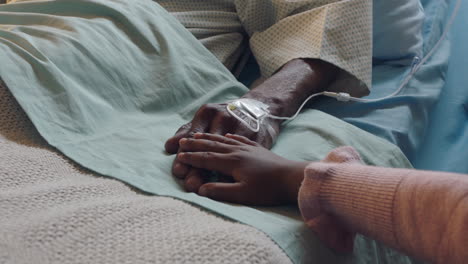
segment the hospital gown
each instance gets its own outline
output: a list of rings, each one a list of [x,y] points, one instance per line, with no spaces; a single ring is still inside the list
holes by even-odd
[[[242,55],[248,54],[249,48],[258,62],[263,77],[268,78],[290,60],[300,58],[312,58],[324,60],[337,66],[342,70],[334,83],[326,90],[335,91],[343,91],[355,96],[361,96],[368,93],[371,86],[372,64],[372,0],[196,0],[154,0],[173,15],[208,49],[230,70],[242,69]]]
[[[242,55],[250,49],[258,62],[263,77],[268,77],[274,73],[290,60],[300,58],[317,58],[331,63],[342,69],[337,81],[330,90],[346,91],[355,95],[362,95],[367,93],[371,85],[372,43],[372,0],[222,0],[201,0],[197,1],[185,0],[157,0],[158,3],[171,13],[227,67],[231,69],[242,67]]]

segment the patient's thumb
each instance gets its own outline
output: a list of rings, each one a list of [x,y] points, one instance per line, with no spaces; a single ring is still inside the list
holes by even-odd
[[[175,154],[178,152],[179,146],[179,140],[183,137],[177,137],[176,136],[169,138],[165,143],[165,149],[167,153],[171,154]]]
[[[179,143],[180,139],[187,137],[189,137],[190,133],[191,123],[187,123],[178,129],[176,133],[170,138],[165,142],[165,148],[166,152],[171,154],[175,154],[178,152],[179,148]]]

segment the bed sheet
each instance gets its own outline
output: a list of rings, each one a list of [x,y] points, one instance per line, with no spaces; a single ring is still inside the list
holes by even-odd
[[[466,29],[468,22],[468,17],[460,15],[468,11],[468,5],[467,1],[451,0],[422,0],[426,16],[423,29],[424,39],[424,55],[428,59],[416,58],[411,67],[400,67],[389,65],[374,65],[373,70],[373,85],[371,93],[367,98],[371,99],[383,97],[393,93],[406,81],[407,83],[398,95],[378,102],[366,103],[346,103],[338,102],[333,99],[324,98],[313,104],[319,109],[344,120],[362,129],[386,139],[399,146],[416,168],[468,173],[468,164],[466,163],[468,142],[467,118],[468,104],[468,89],[462,89],[468,82],[468,77],[464,72],[464,58],[468,58],[468,51],[466,47],[468,43],[468,33]],[[250,60],[240,78],[246,85],[250,85],[259,75],[254,60]],[[453,24],[449,26],[450,18],[458,10]],[[447,26],[448,34],[444,36],[443,32]]]
[[[444,73],[448,66],[448,54],[443,52],[438,52],[414,75],[405,91],[399,96],[391,99],[386,102],[382,102],[384,107],[380,104],[372,104],[350,105],[346,106],[340,105],[341,108],[332,108],[332,106],[323,102],[323,109],[339,116],[339,111],[341,111],[345,120],[362,128],[386,138],[393,142],[398,143],[407,153],[416,152],[424,138],[413,138],[421,131],[425,132],[427,128],[425,125],[429,119],[431,114],[427,107],[436,104],[439,93],[445,82],[444,76],[436,73]],[[378,97],[394,89],[395,83],[401,82],[410,69],[406,68],[397,68],[386,66],[380,66],[375,69],[376,79],[376,87],[381,85],[382,89],[372,95],[374,97]],[[438,22],[437,18],[443,21],[448,2],[435,3],[437,2],[427,2],[425,7],[433,9],[434,13],[432,19],[426,28],[427,46],[440,35],[440,30],[444,23]],[[363,243],[369,246],[369,251],[375,251],[376,256],[383,255],[396,259],[397,254],[387,252],[385,248],[370,249],[374,245],[369,243]],[[396,123],[388,122],[379,122],[382,116],[388,115],[393,115],[401,118],[394,118]],[[357,262],[373,262],[376,260],[375,256],[366,255],[360,257]],[[361,119],[358,111],[356,115],[345,116],[343,115],[355,107],[362,112]],[[422,87],[420,83],[426,84],[428,78],[432,83],[423,90],[423,95],[419,89]],[[318,246],[316,251],[320,251],[316,257],[320,257],[320,254],[329,254],[326,250]],[[444,41],[442,46],[443,50],[447,51],[448,41]],[[398,120],[403,124],[401,128],[395,125]],[[342,259],[342,262],[351,262],[352,259]],[[304,117],[298,120],[298,122],[305,122]],[[399,80],[394,79],[395,75],[399,77]],[[410,118],[404,118],[410,113]],[[378,110],[373,111],[373,107]],[[413,121],[418,119],[418,123]],[[422,103],[418,100],[423,99]],[[361,237],[358,239],[365,239]]]
[[[441,94],[430,113],[430,121],[428,125],[426,135],[412,160],[415,167],[423,169],[468,173],[468,164],[466,161],[468,156],[468,79],[466,61],[468,57],[468,30],[468,17],[462,14],[468,14],[468,1],[461,1],[459,12],[450,30],[450,58],[447,72],[445,76],[446,81]]]
[[[183,191],[171,175],[170,168],[174,157],[166,155],[163,149],[164,142],[183,124],[190,120],[200,105],[210,102],[225,102],[247,92],[246,88],[176,20],[155,3],[148,0],[130,4],[124,0],[107,1],[103,0],[68,0],[64,1],[30,1],[0,6],[0,59],[3,63],[0,69],[0,76],[45,140],[74,161],[95,172],[116,178],[146,192],[158,195],[176,197],[232,219],[251,225],[268,234],[296,262],[361,263],[363,259],[398,259],[407,264],[408,259],[380,246],[373,241],[358,241],[362,246],[356,256],[339,256],[323,246],[302,221],[297,208],[252,208],[221,203]],[[410,164],[396,146],[331,116],[316,110],[308,110],[290,124],[279,137],[274,150],[292,159],[320,160],[333,148],[343,145],[353,145],[369,165],[407,168]],[[313,148],[304,148],[305,143],[310,144]]]

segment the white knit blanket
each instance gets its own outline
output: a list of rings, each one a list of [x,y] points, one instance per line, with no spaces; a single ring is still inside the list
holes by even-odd
[[[80,167],[63,156],[51,147],[43,140],[5,86],[0,81],[0,263],[219,263],[291,263],[284,252],[269,238],[263,233],[251,227],[223,219],[184,202],[170,198],[146,195],[116,180],[99,176]]]

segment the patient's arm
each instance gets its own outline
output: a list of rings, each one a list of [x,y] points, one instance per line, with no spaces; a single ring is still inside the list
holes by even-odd
[[[310,95],[321,91],[327,87],[333,80],[338,71],[336,67],[320,60],[307,59],[295,59],[286,64],[276,73],[260,85],[253,89],[243,96],[243,98],[250,98],[269,104],[271,113],[278,116],[290,116],[296,112],[304,100]],[[275,139],[271,138],[264,125],[258,133],[252,132],[228,113],[225,108],[225,104],[209,104],[201,107],[196,114],[192,121],[180,128],[174,136],[167,140],[165,147],[167,152],[174,154],[178,152],[179,148],[179,140],[182,138],[190,138],[195,132],[206,132],[223,135],[227,133],[242,135],[247,137],[267,148],[271,148]],[[199,188],[203,183],[202,171],[198,169],[193,169],[175,161],[173,167],[173,174],[180,178],[185,179],[185,188],[189,191],[197,192]],[[278,133],[280,129],[280,121],[268,119],[269,124]]]
[[[339,69],[326,62],[320,60],[310,59],[306,60],[302,59],[297,59],[289,62],[275,74],[260,85],[242,97],[245,98],[252,98],[263,102],[270,106],[269,110],[275,115],[282,116],[289,116],[293,115],[308,96],[323,91],[334,79]]]

